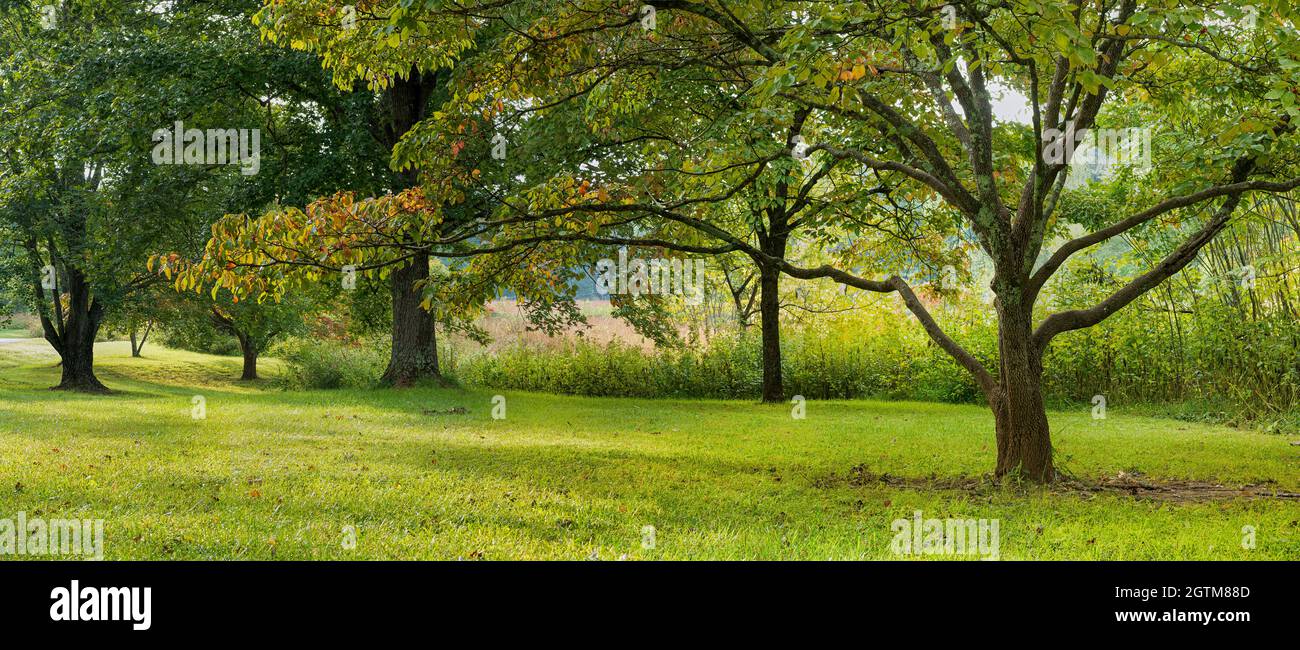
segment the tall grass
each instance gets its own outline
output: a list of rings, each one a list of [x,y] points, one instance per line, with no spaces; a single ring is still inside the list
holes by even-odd
[[[598,343],[576,338],[557,345],[516,344],[489,354],[462,355],[453,371],[460,382],[471,385],[595,396],[753,398],[760,393],[762,378],[761,346],[757,330],[715,337],[708,345],[652,350],[618,342]],[[977,398],[977,387],[963,371],[900,317],[891,322],[837,317],[812,327],[792,330],[784,339],[782,372],[787,393],[812,398],[844,398],[875,397],[969,403]]]
[[[366,388],[376,385],[388,362],[389,351],[383,341],[367,341],[359,343],[346,343],[338,340],[320,339],[292,338],[276,345],[271,353],[285,362],[285,371],[281,380],[291,389],[306,389]]]
[[[1267,429],[1300,430],[1300,323],[1278,317],[1248,322],[1208,310],[1172,315],[1173,325],[1154,325],[1150,313],[1128,310],[1096,327],[1063,335],[1053,342],[1044,361],[1044,388],[1048,401],[1057,405],[1088,404],[1094,395],[1104,395],[1112,407],[1167,406],[1161,410],[1185,418],[1255,423]],[[492,353],[458,354],[454,375],[465,385],[594,396],[756,398],[760,393],[762,370],[758,332],[753,330],[716,338],[706,346],[653,350],[618,342],[599,343],[576,339],[543,346],[531,342],[502,347]],[[808,327],[787,327],[784,334],[782,371],[787,395],[811,398],[884,398],[978,404],[983,398],[968,373],[932,343],[909,315],[879,310],[823,318]],[[996,367],[996,328],[990,316],[949,317],[944,329],[990,367]]]

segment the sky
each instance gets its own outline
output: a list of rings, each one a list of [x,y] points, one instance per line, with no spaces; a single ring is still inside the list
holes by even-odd
[[[1017,90],[994,82],[991,86],[991,93],[993,97],[993,111],[996,118],[1002,121],[1015,122],[1026,124],[1032,123],[1032,111],[1027,98]]]

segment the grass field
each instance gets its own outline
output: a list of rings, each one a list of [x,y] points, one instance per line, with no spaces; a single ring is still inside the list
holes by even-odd
[[[41,340],[0,343],[0,516],[104,518],[106,559],[864,559],[893,559],[891,522],[921,509],[925,516],[999,519],[1001,559],[1300,559],[1300,502],[1266,498],[1181,502],[1008,487],[953,488],[945,479],[981,475],[993,467],[992,417],[981,407],[902,402],[809,402],[806,420],[791,419],[790,407],[731,401],[595,399],[506,392],[506,419],[492,420],[492,391],[428,388],[362,391],[284,392],[272,381],[238,383],[239,360],[147,347],[143,359],[130,359],[127,343],[103,343],[95,350],[99,376],[116,394],[93,396],[48,391],[58,378],[55,356]],[[1300,451],[1287,437],[1126,414],[1113,403],[1106,420],[1094,421],[1088,410],[1051,413],[1059,465],[1083,480],[1137,473],[1149,481],[1193,479],[1229,484],[1272,483],[1284,491],[1300,488]],[[855,468],[949,485],[931,490],[850,480]],[[1242,548],[1243,526],[1256,527],[1255,549]],[[191,417],[195,395],[204,397],[206,418]],[[654,548],[642,548],[644,526],[654,526]],[[268,359],[263,372],[274,376],[276,364]]]

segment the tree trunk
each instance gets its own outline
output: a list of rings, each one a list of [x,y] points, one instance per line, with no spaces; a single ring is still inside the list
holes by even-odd
[[[60,384],[54,389],[101,393],[106,393],[110,390],[98,380],[93,370],[94,342],[103,317],[103,308],[91,295],[90,288],[81,272],[75,269],[68,269],[66,275],[69,283],[66,289],[69,303],[62,333],[51,331],[52,323],[45,324],[46,337],[60,354],[62,374]]]
[[[258,346],[254,344],[250,337],[240,334],[238,338],[242,353],[243,359],[243,367],[240,380],[254,380],[258,379],[257,368],[257,362],[259,354]]]
[[[392,347],[389,365],[381,379],[382,383],[398,386],[410,385],[423,378],[440,378],[433,318],[422,306],[422,288],[415,285],[428,278],[428,256],[419,255],[412,258],[409,265],[393,272],[390,276],[390,287],[393,319],[391,337]],[[438,83],[437,75],[424,75],[413,67],[406,79],[398,78],[388,90],[390,117],[385,145],[391,150],[404,134],[427,116],[429,100]],[[405,187],[413,187],[419,184],[418,171],[413,167],[402,172],[400,182]]]
[[[779,285],[780,271],[771,267],[765,267],[761,269],[760,284],[760,303],[763,375],[762,384],[762,401],[770,403],[784,401],[780,331],[780,306]]]
[[[94,335],[90,334],[89,339],[69,340],[60,356],[62,373],[60,383],[54,389],[99,393],[109,392],[108,388],[101,383],[94,374],[93,365],[93,351]]]
[[[410,264],[393,272],[390,276],[393,316],[390,363],[382,378],[383,383],[399,386],[410,385],[423,378],[440,378],[432,315],[422,307],[421,288],[415,285],[428,278],[428,256],[420,255],[413,258]]]
[[[1027,315],[999,307],[999,330],[1000,388],[988,399],[995,416],[997,448],[996,477],[1015,475],[1040,483],[1049,483],[1055,478],[1048,422],[1041,390],[1042,358],[1032,338],[1031,323]]]
[[[141,357],[143,348],[151,332],[152,326],[152,319],[146,322],[146,323],[137,344],[137,328],[132,327],[130,331],[131,347],[132,357],[136,358]]]

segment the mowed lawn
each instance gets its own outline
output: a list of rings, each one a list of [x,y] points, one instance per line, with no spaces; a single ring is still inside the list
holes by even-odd
[[[425,389],[285,392],[272,381],[238,383],[239,360],[147,347],[143,359],[130,359],[127,343],[102,343],[96,350],[99,375],[117,394],[94,396],[49,391],[58,380],[57,359],[42,340],[0,343],[0,516],[103,518],[106,559],[893,559],[891,521],[914,516],[999,519],[1001,559],[1300,559],[1300,502],[1269,499],[1179,503],[998,487],[973,490],[904,488],[848,481],[852,467],[908,478],[978,476],[992,470],[992,417],[981,407],[905,402],[808,402],[806,420],[793,420],[789,407],[734,401],[599,399],[506,392],[506,418],[492,419],[492,390]],[[1236,484],[1272,482],[1280,489],[1300,489],[1300,451],[1287,437],[1125,414],[1123,404],[1111,404],[1107,419],[1094,422],[1088,408],[1050,414],[1061,467],[1086,480],[1139,471],[1145,480],[1194,479]],[[207,418],[192,418],[194,395],[203,396]],[[1255,529],[1255,549],[1242,548],[1244,526]],[[654,526],[654,548],[642,547],[645,526]]]

